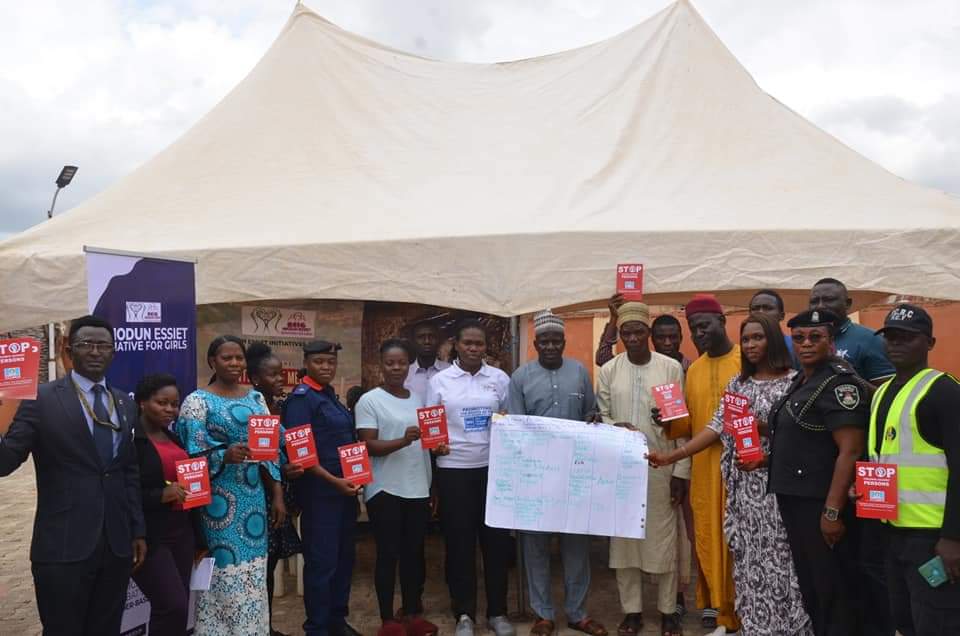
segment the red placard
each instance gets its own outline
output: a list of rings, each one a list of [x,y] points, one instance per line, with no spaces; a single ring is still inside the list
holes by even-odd
[[[293,464],[296,464],[304,468],[308,468],[318,464],[319,462],[311,426],[308,424],[284,430],[284,440],[288,461]]]
[[[670,383],[661,385],[654,386],[652,390],[653,396],[660,413],[660,421],[665,422],[684,417],[689,415],[681,386],[677,383]]]
[[[279,457],[279,446],[280,416],[272,415],[251,415],[248,419],[248,446],[250,450],[249,461],[277,461]]]
[[[733,423],[734,419],[741,418],[745,416],[748,412],[749,406],[749,398],[741,394],[730,392],[725,392],[722,399],[723,409],[723,426],[725,431],[731,434],[734,434]]]
[[[896,464],[891,464],[868,462],[856,462],[855,492],[860,496],[856,503],[856,516],[862,518],[896,520],[898,516],[898,501],[897,468]]]
[[[445,407],[441,405],[426,407],[417,410],[421,436],[420,440],[422,448],[427,449],[433,449],[442,444],[448,444],[449,440],[447,424],[445,412]]]
[[[761,459],[763,455],[758,429],[755,416],[751,413],[747,412],[744,416],[734,418],[732,422],[733,432],[735,439],[737,455],[743,461],[749,461]]]
[[[638,301],[642,300],[643,275],[643,264],[620,264],[617,267],[616,291],[627,301]]]
[[[38,382],[41,346],[38,341],[31,338],[19,338],[0,340],[0,399],[22,400],[27,399],[36,399]]]
[[[338,447],[340,458],[341,466],[344,478],[358,485],[364,485],[373,481],[372,469],[366,444],[365,441]]]
[[[188,493],[182,505],[182,509],[186,510],[211,503],[212,498],[207,457],[198,457],[176,461],[175,466],[178,484]]]

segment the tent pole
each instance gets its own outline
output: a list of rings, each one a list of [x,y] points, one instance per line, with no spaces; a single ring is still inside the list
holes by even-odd
[[[519,531],[515,531],[516,555],[516,574],[515,578],[517,589],[517,614],[521,619],[526,617],[527,597],[527,591],[525,579],[525,566]],[[510,331],[510,341],[512,373],[520,366],[520,341],[519,316],[512,316],[509,323]]]

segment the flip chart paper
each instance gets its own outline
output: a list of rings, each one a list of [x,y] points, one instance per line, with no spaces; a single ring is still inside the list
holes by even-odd
[[[510,415],[494,419],[491,428],[491,445],[486,507],[486,524],[492,527],[643,539],[645,535],[648,468],[646,439],[643,434],[604,424],[594,425],[552,418]]]

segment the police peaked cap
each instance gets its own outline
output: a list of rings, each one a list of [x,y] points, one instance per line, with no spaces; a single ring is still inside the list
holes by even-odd
[[[335,354],[342,349],[341,344],[322,340],[314,340],[308,342],[303,345],[303,351],[304,355],[317,354]]]
[[[837,314],[828,310],[820,309],[813,309],[799,313],[788,321],[787,326],[791,328],[821,327],[820,326],[828,327],[831,333],[840,327],[843,321]]]

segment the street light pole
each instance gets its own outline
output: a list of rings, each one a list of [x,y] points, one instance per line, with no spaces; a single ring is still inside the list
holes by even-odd
[[[78,169],[78,166],[65,165],[62,169],[56,181],[56,189],[48,213],[48,220],[52,219],[58,195],[61,190],[70,184]],[[55,380],[57,375],[55,341],[56,333],[55,324],[51,322],[47,327],[48,351],[48,367],[47,382]]]

